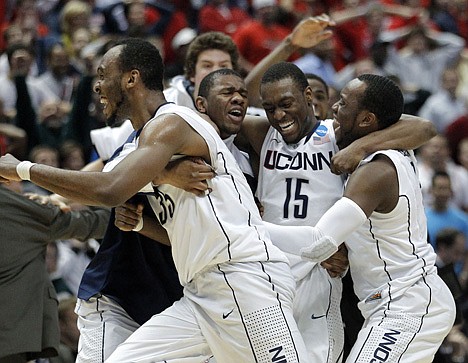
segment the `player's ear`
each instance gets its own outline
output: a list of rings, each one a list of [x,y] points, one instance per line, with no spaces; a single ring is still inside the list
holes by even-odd
[[[358,117],[359,118],[359,122],[358,123],[359,127],[369,127],[378,126],[378,122],[377,118],[375,114],[369,111],[365,110],[362,110]]]
[[[195,100],[195,104],[198,111],[202,113],[206,113],[207,109],[206,104],[206,100],[205,98],[201,96],[197,96]]]
[[[134,69],[128,74],[128,76],[126,80],[126,86],[127,88],[131,88],[134,87],[134,86],[139,79],[140,81],[140,73],[138,70]]]
[[[314,97],[312,89],[309,85],[305,90],[304,93],[308,106],[313,108],[313,97]]]

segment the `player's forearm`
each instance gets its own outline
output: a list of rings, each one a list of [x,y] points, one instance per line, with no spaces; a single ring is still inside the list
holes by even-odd
[[[256,65],[253,68],[248,74],[245,79],[246,86],[248,90],[249,100],[249,105],[257,107],[261,107],[260,95],[259,91],[262,77],[265,72],[271,65],[287,59],[293,53],[299,49],[299,47],[293,45],[291,41],[291,36],[289,35],[268,55],[264,58]]]
[[[40,164],[35,164],[30,170],[30,180],[35,184],[64,197],[86,205],[103,206],[108,206],[110,207],[118,205],[125,201],[117,201],[115,197],[116,192],[111,194],[113,179],[110,173],[92,172],[83,173],[83,172],[67,170],[55,168]]]
[[[142,230],[139,231],[139,233],[162,244],[170,246],[171,244],[167,232],[155,219],[151,217],[145,216]]]
[[[381,150],[393,149],[410,150],[416,149],[428,141],[437,134],[437,132],[434,126],[430,121],[414,116],[404,114],[397,123],[383,130],[380,130],[367,135],[355,141],[363,152],[364,155],[368,155],[374,152]]]

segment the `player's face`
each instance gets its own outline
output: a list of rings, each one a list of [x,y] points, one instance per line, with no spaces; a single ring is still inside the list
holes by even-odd
[[[195,89],[195,95],[199,94],[198,93],[198,89],[199,85],[205,76],[214,71],[223,68],[227,68],[232,69],[233,67],[230,54],[221,50],[217,49],[210,49],[204,51],[199,54],[197,61],[195,65],[195,75],[189,80],[194,83]]]
[[[109,50],[103,57],[97,71],[97,79],[94,86],[94,91],[100,96],[100,102],[103,106],[103,112],[107,120],[118,122],[130,117],[127,111],[126,102],[127,99],[123,90],[122,85],[123,76],[119,68],[118,61],[118,57],[120,52],[121,46],[117,46]]]
[[[339,100],[332,106],[333,115],[335,123],[335,131],[337,143],[340,149],[344,148],[353,142],[357,138],[360,136],[358,125],[360,119],[365,111],[360,110],[360,102],[361,96],[366,88],[366,84],[360,80],[354,79],[347,84],[341,91]]]
[[[247,109],[248,101],[247,97],[248,93],[244,81],[236,75],[226,75],[217,77],[210,91],[205,103],[206,109],[206,113],[216,124],[220,131],[220,136],[224,139],[239,132]]]
[[[329,99],[326,87],[323,83],[315,79],[309,79],[308,82],[312,90],[313,94],[313,101],[314,111],[315,117],[319,120],[323,120],[327,118],[329,107]]]
[[[292,144],[296,143],[310,132],[316,124],[316,120],[314,116],[312,101],[313,96],[310,87],[307,87],[305,91],[301,91],[292,78],[285,78],[277,81],[262,84],[260,90],[263,108],[264,108],[271,126],[278,130],[286,143]]]

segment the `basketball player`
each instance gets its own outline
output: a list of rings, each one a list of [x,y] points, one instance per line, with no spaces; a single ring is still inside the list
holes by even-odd
[[[184,297],[162,313],[151,318],[111,355],[108,362],[170,360],[184,359],[188,362],[201,362],[214,355],[218,362],[272,362],[280,360],[290,362],[308,362],[304,345],[292,315],[292,302],[295,284],[284,254],[271,244],[246,181],[233,158],[211,124],[193,111],[183,107],[166,103],[162,91],[162,61],[156,48],[149,43],[139,39],[130,39],[110,49],[104,56],[98,69],[98,79],[95,89],[104,105],[104,113],[108,116],[115,113],[119,118],[129,118],[137,129],[141,129],[137,148],[108,173],[70,171],[19,161],[10,155],[0,158],[0,175],[2,180],[28,180],[81,203],[114,206],[124,202],[141,190],[151,192],[150,202],[159,221],[167,231],[171,242],[174,261],[184,290]],[[172,158],[183,155],[203,158],[218,173],[211,192],[207,197],[201,198],[172,186],[152,184]],[[148,74],[140,73],[138,62],[155,64]]]
[[[455,305],[450,291],[437,274],[435,265],[436,255],[427,240],[426,222],[416,164],[413,152],[402,150],[386,150],[373,153],[366,157],[347,181],[344,195],[320,219],[311,232],[313,244],[295,245],[296,253],[315,261],[320,261],[336,251],[338,245],[344,241],[349,251],[350,268],[356,293],[360,300],[359,307],[366,321],[346,362],[432,362],[435,353],[452,326],[455,316]],[[342,91],[339,100],[333,107],[334,117],[339,126],[336,130],[338,147],[344,148],[352,142],[370,133],[387,128],[399,119],[403,108],[403,96],[397,85],[385,77],[365,74],[349,82]],[[292,253],[293,245],[284,245]]]
[[[338,150],[335,139],[333,120],[317,121],[314,115],[313,93],[303,72],[292,63],[282,62],[270,67],[263,76],[260,91],[263,103],[268,119],[246,117],[243,124],[242,132],[249,140],[254,149],[260,156],[259,181],[257,195],[264,208],[263,220],[283,226],[314,225],[321,216],[342,194],[343,178],[331,172],[332,159]],[[338,362],[342,360],[343,344],[343,330],[339,306],[341,295],[341,280],[331,276],[318,264],[304,261],[292,254],[288,254],[297,283],[297,291],[294,308],[295,317],[308,349],[310,359],[315,362]],[[391,129],[374,133],[347,148],[358,157],[382,145],[403,148],[415,148],[432,137],[433,126],[417,117],[404,116],[405,121],[400,122]],[[289,236],[288,243],[295,244]]]

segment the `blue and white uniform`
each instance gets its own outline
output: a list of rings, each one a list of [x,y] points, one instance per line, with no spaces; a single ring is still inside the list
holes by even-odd
[[[190,109],[179,106],[167,106],[157,112],[156,116],[169,113],[180,115],[205,140],[210,152],[211,164],[218,176],[212,180],[212,191],[208,196],[201,197],[169,185],[151,186],[150,191],[154,191],[154,197],[149,197],[153,209],[160,223],[167,231],[171,241],[173,258],[184,290],[184,297],[162,313],[154,316],[115,351],[107,362],[151,362],[156,361],[179,362],[202,362],[214,355],[217,362],[308,362],[304,345],[292,313],[292,305],[295,283],[284,254],[271,243],[246,180],[231,154],[212,126]]]
[[[390,150],[375,153],[363,160],[360,165],[370,162],[377,155],[385,154],[392,162],[397,172],[399,189],[399,199],[395,208],[389,213],[381,213],[373,212],[363,225],[348,237],[345,242],[349,252],[350,267],[356,294],[360,300],[359,307],[365,319],[365,323],[346,362],[398,362],[402,363],[425,362],[432,362],[435,353],[452,326],[455,316],[455,307],[451,292],[437,274],[435,265],[436,255],[432,247],[427,241],[427,228],[417,170],[416,161],[412,152]]]
[[[332,120],[325,120],[317,124],[316,128],[303,138],[296,144],[287,144],[278,131],[271,126],[266,136],[261,151],[257,196],[264,208],[263,219],[274,224],[291,226],[300,225],[314,226],[323,214],[341,197],[343,189],[343,179],[330,171],[331,158],[338,151]],[[287,254],[297,285],[297,293],[294,303],[294,314],[300,331],[304,339],[311,361],[319,363],[332,363],[341,361],[343,352],[344,338],[340,307],[342,288],[341,279],[330,277],[326,270],[316,263],[303,260],[297,255]],[[294,243],[294,236],[291,236],[291,243]]]

